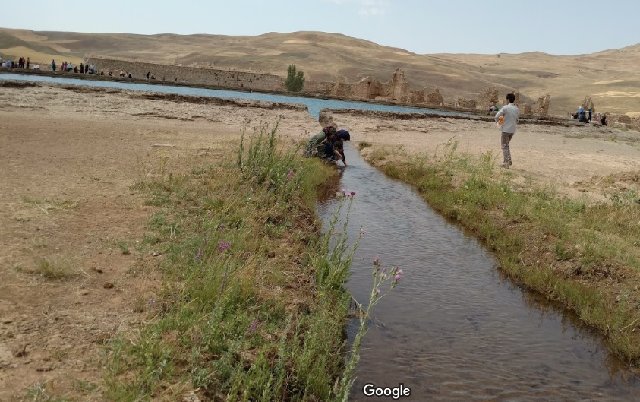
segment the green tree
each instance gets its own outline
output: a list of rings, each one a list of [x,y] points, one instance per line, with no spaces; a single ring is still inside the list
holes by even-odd
[[[285,86],[288,91],[294,92],[298,92],[302,90],[304,86],[304,82],[305,80],[303,71],[296,71],[296,65],[289,65],[288,70],[287,78],[285,82]]]

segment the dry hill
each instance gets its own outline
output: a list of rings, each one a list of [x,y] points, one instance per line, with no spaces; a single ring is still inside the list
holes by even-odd
[[[557,56],[544,53],[501,54],[497,55],[457,54],[420,55],[402,49],[384,46],[340,34],[316,32],[268,33],[259,36],[187,35],[166,34],[148,35],[122,34],[91,34],[64,32],[43,32],[0,28],[0,54],[6,57],[30,56],[33,61],[48,62],[53,58],[77,62],[89,55],[120,58],[157,63],[235,69],[284,75],[288,64],[295,64],[304,71],[309,80],[333,81],[340,77],[352,82],[368,75],[387,82],[396,67],[402,68],[414,89],[438,87],[447,99],[459,96],[472,97],[488,86],[496,86],[503,91],[514,88],[532,99],[548,93],[552,96],[551,111],[556,114],[574,110],[587,94],[592,96],[598,110],[640,115],[640,73],[636,67],[640,62],[640,44],[621,49],[576,56]]]

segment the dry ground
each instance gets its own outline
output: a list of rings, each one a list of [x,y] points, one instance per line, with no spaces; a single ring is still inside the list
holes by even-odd
[[[320,126],[303,111],[172,102],[167,100],[146,100],[127,92],[69,90],[57,87],[3,88],[0,92],[0,261],[0,400],[18,400],[42,386],[99,400],[103,343],[119,331],[135,331],[146,319],[144,311],[160,285],[151,268],[162,258],[137,247],[144,239],[145,223],[154,210],[129,187],[142,177],[168,169],[185,169],[192,158],[222,157],[238,137],[244,125],[254,126],[281,118],[281,132],[295,140],[306,138]],[[514,174],[570,189],[603,193],[593,176],[625,173],[631,177],[640,169],[640,150],[635,133],[608,129],[523,126],[513,140]],[[351,130],[354,140],[400,146],[412,152],[433,152],[452,139],[459,142],[459,150],[477,153],[488,151],[499,152],[498,133],[491,123],[444,119],[404,121],[335,114],[336,123]],[[51,271],[63,273],[63,278],[51,280]]]

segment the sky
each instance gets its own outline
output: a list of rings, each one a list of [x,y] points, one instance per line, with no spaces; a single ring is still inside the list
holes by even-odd
[[[232,35],[257,35],[270,32],[320,31],[339,33],[422,54],[435,53],[513,53],[541,51],[553,54],[583,54],[640,43],[640,0],[578,1],[554,0],[439,0],[272,0],[268,1],[248,0],[203,1],[191,0],[171,1],[127,0],[87,1],[63,0],[4,1],[0,9],[0,27],[28,29],[83,32],[174,33],[183,34],[202,33]]]

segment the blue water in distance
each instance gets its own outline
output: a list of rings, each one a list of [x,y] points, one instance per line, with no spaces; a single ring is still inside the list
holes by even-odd
[[[452,112],[433,109],[379,104],[366,102],[311,98],[298,96],[292,96],[254,92],[248,92],[229,90],[218,90],[194,87],[175,86],[160,84],[133,83],[114,81],[98,81],[82,79],[6,73],[1,73],[0,80],[35,82],[74,85],[87,87],[110,88],[139,91],[146,91],[160,93],[228,99],[254,100],[292,104],[301,104],[306,106],[311,116],[317,119],[322,109],[351,109],[403,113],[430,113],[444,116],[465,115],[464,113]]]

